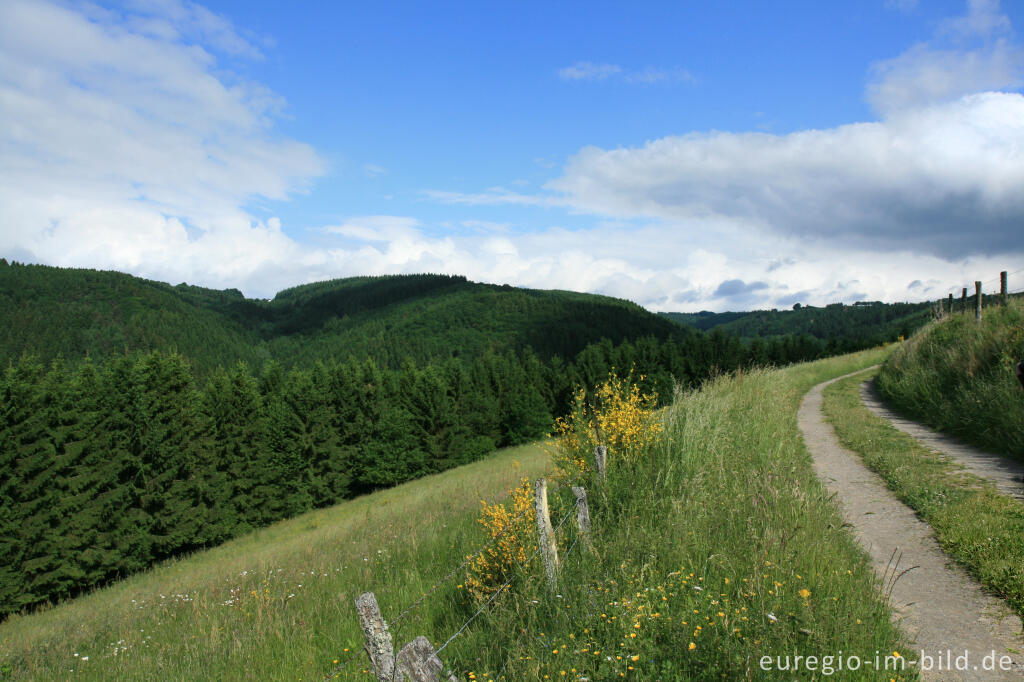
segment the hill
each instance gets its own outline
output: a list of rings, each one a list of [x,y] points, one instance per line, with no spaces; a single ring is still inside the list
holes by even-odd
[[[1024,356],[1024,298],[1010,298],[1007,305],[987,307],[979,325],[972,313],[948,316],[924,328],[899,348],[884,365],[876,382],[883,399],[897,410],[990,451],[1008,455],[1024,461],[1024,393],[1015,375],[1015,366]]]
[[[338,679],[367,679],[363,636],[351,603],[362,590],[373,590],[399,647],[421,634],[437,645],[459,632],[439,656],[462,679],[500,680],[587,679],[693,680],[738,678],[793,679],[792,671],[759,672],[758,661],[793,653],[794,642],[813,651],[841,651],[866,656],[906,649],[865,554],[858,548],[813,471],[793,416],[809,386],[879,361],[883,353],[874,351],[774,372],[757,371],[716,379],[663,412],[664,439],[631,459],[610,448],[607,482],[587,481],[595,552],[576,540],[570,491],[550,485],[551,516],[570,519],[557,533],[561,568],[558,592],[548,591],[539,561],[526,560],[507,590],[484,608],[463,589],[467,574],[458,565],[489,541],[479,522],[480,499],[497,503],[521,479],[550,474],[550,460],[540,448],[529,446],[395,488],[303,515],[149,571],[55,608],[0,623],[0,678],[16,680],[80,678],[110,680],[187,679],[324,679],[341,664]],[[838,671],[836,679],[891,679],[886,674]]]
[[[745,312],[658,313],[663,317],[679,324],[705,331],[719,329],[746,339],[806,334],[823,341],[842,339],[862,342],[863,346],[896,340],[900,336],[907,337],[930,320],[932,302],[916,303],[886,303],[876,302],[858,302],[852,305],[831,304],[824,307],[800,306],[790,310],[761,310]]]
[[[243,361],[256,366],[273,359],[287,366],[309,367],[325,359],[372,358],[383,366],[396,368],[407,358],[419,363],[454,356],[478,357],[484,353],[531,348],[543,359],[572,358],[589,344],[608,337],[614,344],[651,335],[662,340],[679,335],[677,327],[632,303],[603,296],[561,291],[543,291],[468,282],[463,276],[419,275],[348,278],[299,286],[278,293],[272,300],[247,299],[237,290],[220,291],[182,284],[176,286],[119,273],[0,262],[0,363],[5,365],[28,352],[45,363],[59,355],[72,362],[87,356],[97,360],[128,351],[178,350],[201,372]]]

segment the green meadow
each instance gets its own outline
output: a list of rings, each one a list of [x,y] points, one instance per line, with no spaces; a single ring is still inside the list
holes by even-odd
[[[607,480],[589,485],[593,548],[578,541],[572,517],[558,533],[562,562],[557,589],[548,590],[539,560],[528,560],[509,587],[483,610],[465,588],[460,570],[431,593],[430,589],[487,540],[477,521],[482,501],[502,500],[521,479],[552,474],[547,444],[503,450],[484,460],[281,522],[209,550],[167,563],[79,599],[34,614],[12,617],[0,626],[0,679],[285,679],[370,679],[352,599],[364,590],[374,591],[389,622],[425,593],[429,594],[392,629],[397,647],[422,634],[439,647],[478,614],[440,654],[459,679],[685,680],[720,679],[820,679],[827,663],[834,679],[908,679],[914,673],[844,668],[847,657],[892,659],[907,646],[879,592],[873,572],[814,473],[795,421],[797,406],[806,391],[818,382],[879,363],[889,350],[880,349],[774,370],[759,370],[716,377],[697,390],[679,393],[662,414],[663,434],[636,462],[623,462],[610,453]],[[553,521],[572,515],[572,496],[554,480],[550,494]],[[777,670],[795,655],[817,657],[814,666]]]

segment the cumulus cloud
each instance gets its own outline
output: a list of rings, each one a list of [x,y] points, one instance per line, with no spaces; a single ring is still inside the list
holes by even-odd
[[[919,43],[897,57],[873,64],[867,90],[867,98],[877,112],[887,114],[921,106],[930,106],[977,92],[1020,88],[1024,81],[1024,48],[1010,40],[1012,29],[1008,16],[1001,13],[998,0],[969,0],[967,15],[950,19],[942,23],[931,41]]]
[[[284,199],[303,189],[325,166],[311,146],[273,134],[273,123],[284,102],[263,86],[226,75],[217,58],[254,58],[261,54],[255,43],[234,30],[228,21],[195,4],[173,0],[134,2],[122,13],[91,6],[9,0],[0,4],[0,251],[25,254],[32,260],[56,264],[127,269],[147,276],[177,278],[201,274],[206,282],[248,282],[269,261],[292,257],[301,263],[307,256],[281,231],[278,221],[256,219],[243,208],[254,199]]]
[[[1024,147],[1024,96],[1012,93],[986,93],[967,96],[956,101],[894,114],[883,121],[777,135],[758,133],[696,133],[657,139],[639,148],[604,149],[585,147],[570,160],[561,177],[547,184],[560,200],[581,211],[621,217],[643,216],[680,221],[708,216],[721,216],[778,235],[821,238],[833,242],[889,251],[915,249],[952,258],[974,253],[1020,252],[1019,227],[1024,221]]]

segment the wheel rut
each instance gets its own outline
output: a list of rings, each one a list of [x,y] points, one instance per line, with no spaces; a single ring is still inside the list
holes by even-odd
[[[913,643],[913,651],[904,653],[908,663],[920,666],[923,680],[1024,680],[1024,641],[1021,621],[1001,600],[986,593],[969,575],[942,552],[929,526],[889,491],[882,479],[863,464],[859,456],[843,447],[822,414],[823,388],[843,376],[812,388],[802,401],[798,415],[798,423],[820,479],[834,496],[846,522],[851,525],[855,536],[868,553],[884,589],[888,590],[895,617]],[[955,666],[966,662],[967,670],[946,670],[947,661]],[[995,670],[985,670],[986,656],[995,662]],[[1007,663],[1009,670],[998,670],[999,662]],[[929,661],[921,653],[931,657],[931,670],[927,669]],[[936,670],[940,657],[944,669]],[[867,657],[875,652],[862,652]]]

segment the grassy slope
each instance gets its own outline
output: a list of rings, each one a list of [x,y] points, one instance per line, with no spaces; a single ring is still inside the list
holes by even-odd
[[[807,389],[822,380],[879,362],[884,352],[874,351],[789,368],[712,381],[700,392],[681,396],[665,414],[668,439],[641,467],[627,472],[612,459],[608,484],[591,492],[597,555],[564,551],[573,533],[562,529],[563,569],[559,596],[549,596],[533,565],[526,581],[504,595],[443,652],[443,660],[460,673],[519,680],[587,676],[592,680],[618,678],[675,680],[767,675],[757,668],[759,656],[799,653],[872,655],[900,647],[902,641],[874,590],[874,575],[814,474],[796,425],[796,408]],[[481,497],[493,500],[522,476],[537,476],[548,464],[537,448],[527,448],[285,522],[35,616],[12,619],[0,627],[0,670],[17,679],[82,676],[88,679],[316,679],[330,671],[343,648],[361,646],[350,599],[365,588],[376,591],[388,620],[483,540],[473,521]],[[422,633],[440,644],[476,609],[452,581],[433,594],[401,625],[398,644]],[[569,508],[564,490],[551,493],[554,518]]]
[[[824,409],[843,444],[861,455],[867,465],[882,476],[901,500],[916,511],[932,526],[943,549],[961,563],[985,586],[1008,601],[1024,617],[1024,504],[998,492],[993,485],[965,471],[893,427],[887,421],[872,414],[863,406],[859,396],[859,384],[871,374],[863,374],[838,382],[826,388]]]
[[[989,450],[1024,460],[1024,393],[1014,374],[1014,365],[1024,357],[1024,299],[1017,298],[1005,306],[985,309],[981,325],[976,324],[973,314],[958,314],[928,326],[894,353],[879,376],[878,385],[883,398],[894,408],[925,423]]]
[[[168,563],[87,596],[31,616],[11,618],[0,626],[0,679],[239,679],[321,679],[346,647],[361,647],[362,638],[351,600],[365,589],[375,590],[386,619],[392,619],[399,608],[409,604],[479,542],[475,519],[481,499],[500,499],[520,478],[542,476],[550,461],[541,447],[525,446],[500,452],[491,458],[283,522],[190,557]],[[437,600],[409,618],[409,626],[421,629],[438,605]],[[442,612],[455,586],[436,594]]]

